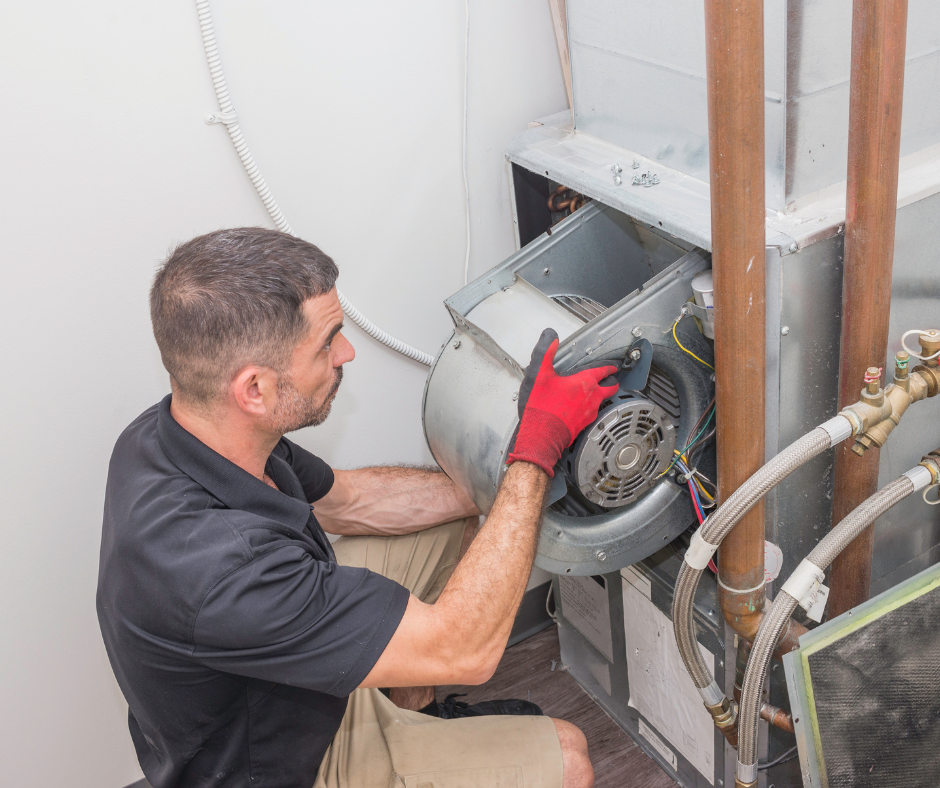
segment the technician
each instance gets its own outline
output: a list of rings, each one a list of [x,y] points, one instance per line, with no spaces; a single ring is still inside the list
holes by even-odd
[[[140,415],[117,440],[110,465],[104,512],[97,605],[102,634],[115,675],[129,706],[129,727],[142,769],[153,788],[385,788],[588,787],[594,783],[584,735],[570,723],[542,716],[523,702],[496,703],[497,715],[440,719],[433,685],[483,683],[492,675],[502,655],[530,573],[549,476],[561,453],[593,418],[610,389],[599,385],[612,366],[559,377],[552,368],[558,338],[543,333],[520,390],[520,427],[500,490],[486,522],[473,539],[478,511],[465,492],[440,472],[407,467],[338,471],[282,435],[324,421],[354,350],[344,335],[333,260],[309,243],[276,231],[245,227],[205,235],[178,246],[158,272],[149,297],[154,333],[173,393]],[[342,536],[332,546],[324,531]]]

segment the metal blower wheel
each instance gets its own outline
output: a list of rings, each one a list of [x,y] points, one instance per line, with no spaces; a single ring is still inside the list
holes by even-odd
[[[672,459],[676,441],[673,420],[663,408],[636,393],[619,392],[602,410],[596,423],[580,437],[575,446],[570,467],[581,494],[589,501],[606,509],[621,507],[633,503],[656,484],[659,476],[668,466]]]

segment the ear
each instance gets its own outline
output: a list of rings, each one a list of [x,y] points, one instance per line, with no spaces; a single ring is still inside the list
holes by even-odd
[[[232,381],[230,388],[230,395],[234,400],[240,410],[251,416],[265,416],[273,409],[277,394],[277,376],[270,368],[252,365],[241,370]]]

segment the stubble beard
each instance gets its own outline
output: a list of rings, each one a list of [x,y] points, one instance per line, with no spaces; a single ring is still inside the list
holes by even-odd
[[[330,413],[332,404],[343,377],[342,366],[335,369],[334,382],[325,398],[319,402],[312,396],[305,396],[295,387],[292,377],[287,371],[279,376],[277,386],[277,398],[272,417],[271,429],[281,435],[311,426],[321,425]]]

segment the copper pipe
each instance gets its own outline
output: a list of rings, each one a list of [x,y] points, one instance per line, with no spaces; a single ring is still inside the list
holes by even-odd
[[[760,717],[772,725],[780,729],[790,733],[794,733],[794,724],[791,714],[780,708],[771,705],[767,703],[763,703],[760,710]]]
[[[867,367],[886,367],[896,215],[908,1],[904,0],[855,0],[853,13],[843,298],[839,408],[857,401]],[[829,617],[835,617],[869,598],[873,535],[873,526],[860,535],[834,562],[830,582]],[[836,450],[832,524],[838,523],[877,490],[879,450],[874,447],[861,458],[852,453],[850,445],[842,444]]]
[[[723,501],[764,464],[766,333],[765,310],[764,45],[763,36],[763,2],[729,3],[724,0],[705,0],[712,246],[717,323],[715,330],[717,428],[719,498]],[[753,634],[764,604],[764,507],[761,501],[740,521],[721,544],[718,566],[722,606],[734,631]]]
[[[569,188],[563,185],[559,185],[551,194],[548,199],[547,205],[550,212],[559,212],[564,209],[562,206],[556,206],[555,201],[558,197],[562,196]]]

